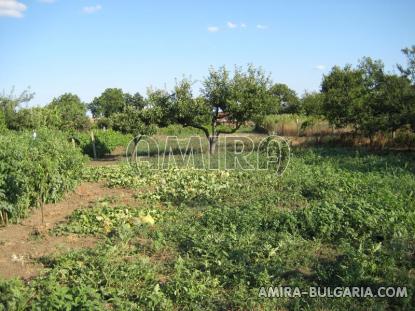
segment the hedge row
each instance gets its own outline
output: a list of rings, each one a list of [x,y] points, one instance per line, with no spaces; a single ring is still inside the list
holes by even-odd
[[[43,202],[54,202],[61,198],[64,193],[73,189],[79,180],[84,163],[86,159],[78,147],[74,147],[68,140],[66,135],[59,132],[44,129],[38,131],[35,136],[30,132],[15,133],[10,132],[0,135],[0,223],[14,222],[26,216],[32,208],[38,207]]]

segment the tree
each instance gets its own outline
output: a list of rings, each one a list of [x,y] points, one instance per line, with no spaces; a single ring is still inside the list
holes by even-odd
[[[272,109],[274,110],[270,112],[275,114],[280,112],[287,113],[298,113],[300,109],[300,101],[295,91],[291,89],[285,84],[277,83],[272,86],[270,90],[271,94],[278,99],[277,105]]]
[[[110,117],[112,114],[122,112],[125,107],[125,98],[124,94],[122,90],[117,88],[107,88],[99,97],[95,97],[94,99],[88,106],[92,114],[95,118],[100,117]]]
[[[13,116],[8,125],[9,129],[18,131],[30,129],[31,130],[38,129],[44,127],[55,129],[59,129],[61,124],[62,120],[61,116],[54,110],[49,109],[46,107],[33,107],[31,108],[23,108],[18,110]]]
[[[324,96],[322,93],[318,92],[310,92],[312,93],[305,92],[302,96],[301,100],[300,101],[300,112],[306,115],[311,116],[319,116],[323,115],[323,106]]]
[[[395,131],[399,128],[411,122],[409,118],[408,118],[413,110],[414,100],[413,102],[414,91],[409,80],[405,77],[401,77],[394,75],[384,75],[381,80],[375,92],[368,102],[367,113],[367,118],[363,121],[361,126],[364,131],[368,133],[372,133],[378,131]]]
[[[3,95],[0,95],[0,108],[2,111],[5,122],[7,127],[11,129],[11,125],[14,121],[15,115],[18,109],[22,103],[29,102],[34,97],[34,93],[30,92],[29,88],[23,91],[20,95],[17,96],[14,94],[15,90],[14,87],[7,96],[3,90]]]
[[[413,47],[401,49],[403,50],[402,51],[407,58],[407,68],[405,68],[401,65],[398,64],[397,66],[402,75],[409,78],[415,86],[415,45],[411,46]]]
[[[323,113],[330,122],[330,123],[340,127],[351,125],[359,132],[368,136],[372,142],[373,136],[379,132],[394,131],[408,123],[413,125],[414,105],[414,88],[406,76],[399,76],[385,73],[383,63],[378,60],[373,60],[370,58],[363,58],[355,70],[348,65],[342,69],[338,67],[334,67],[330,73],[324,77],[322,85],[322,91],[324,95],[323,106]]]
[[[367,97],[367,91],[364,82],[362,69],[354,69],[349,65],[347,65],[343,68],[336,66],[332,68],[331,72],[323,77],[321,92],[324,94],[323,104],[322,106],[324,115],[330,123],[338,127],[344,127],[351,125],[357,130],[359,123],[359,117]]]
[[[407,101],[409,109],[407,109],[406,113],[406,117],[407,123],[411,125],[412,130],[415,131],[415,45],[411,46],[413,47],[403,49],[402,51],[407,58],[407,67],[405,68],[401,65],[397,65],[399,71],[401,72],[402,76],[406,77],[411,80],[412,86],[412,95],[407,97]]]
[[[164,90],[154,90],[149,88],[147,91],[146,106],[152,111],[153,115],[153,122],[158,125],[162,127],[166,127],[173,122],[176,122],[175,117],[177,113],[176,110],[176,106],[174,100],[175,94],[170,94]]]
[[[138,92],[133,95],[126,93],[124,95],[125,106],[130,106],[140,110],[144,109],[146,105],[146,103],[143,97],[140,93],[139,94]]]
[[[155,133],[157,128],[154,124],[154,115],[152,109],[139,109],[132,105],[126,107],[124,111],[112,114],[109,119],[113,129],[120,132],[133,135],[133,149],[134,151],[133,160],[136,156],[135,151],[136,147],[140,140],[142,135],[151,135]]]
[[[113,129],[121,132],[127,134],[131,134],[135,137],[139,135],[149,135],[154,134],[156,128],[153,123],[152,116],[152,112],[148,109],[140,110],[132,106],[127,106],[124,112],[115,113],[110,117]]]
[[[59,129],[64,130],[85,130],[90,127],[90,123],[88,118],[86,115],[86,105],[81,102],[80,98],[76,95],[70,93],[66,93],[56,98],[54,98],[47,108],[56,111],[60,118],[60,123],[58,126]]]
[[[258,115],[266,113],[272,105],[275,105],[275,97],[271,96],[270,90],[271,82],[268,75],[261,69],[257,69],[253,65],[249,65],[246,71],[236,66],[232,78],[229,72],[225,67],[221,67],[217,70],[213,68],[210,69],[208,77],[203,80],[201,91],[201,96],[194,97],[192,93],[192,85],[191,81],[184,79],[177,83],[173,95],[167,97],[159,103],[159,107],[163,107],[163,111],[169,113],[170,121],[179,123],[185,126],[190,126],[202,130],[208,140],[210,153],[214,153],[218,139],[220,134],[227,133],[232,133],[238,130],[242,124]],[[232,125],[227,126],[219,124],[218,119],[225,116]]]

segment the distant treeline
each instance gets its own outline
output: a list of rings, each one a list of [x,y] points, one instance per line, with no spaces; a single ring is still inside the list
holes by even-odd
[[[249,65],[245,68],[236,67],[231,71],[224,67],[210,68],[207,76],[203,81],[198,97],[193,94],[193,81],[186,78],[178,80],[173,90],[149,89],[145,97],[138,93],[132,95],[117,88],[109,88],[89,103],[83,103],[77,95],[68,93],[54,99],[46,107],[22,108],[21,104],[30,101],[34,94],[27,91],[16,97],[13,92],[0,96],[0,131],[36,129],[44,127],[70,132],[87,130],[92,127],[109,129],[133,135],[155,133],[157,127],[164,127],[175,124],[198,129],[205,135],[213,153],[219,135],[223,133],[232,133],[248,122],[253,122],[257,128],[267,129],[271,115],[288,114],[316,118],[327,121],[331,128],[350,128],[354,134],[367,137],[371,140],[380,133],[394,133],[398,130],[411,133],[415,132],[415,46],[401,50],[407,57],[407,65],[397,65],[398,74],[385,71],[382,61],[365,57],[360,60],[357,66],[347,65],[343,67],[334,66],[329,73],[323,76],[320,91],[298,95],[285,84],[274,83],[264,69]],[[93,118],[87,116],[88,109]]]

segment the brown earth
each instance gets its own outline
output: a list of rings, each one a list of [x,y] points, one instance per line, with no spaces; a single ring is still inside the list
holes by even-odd
[[[75,209],[86,207],[98,199],[106,197],[115,197],[120,203],[129,204],[134,201],[132,190],[108,188],[101,183],[83,183],[73,192],[67,194],[63,200],[57,203],[44,205],[44,223],[42,224],[41,210],[37,209],[27,218],[18,224],[12,224],[6,227],[0,228],[0,278],[8,278],[18,277],[28,279],[38,274],[43,267],[37,259],[55,253],[60,253],[75,249],[90,247],[94,246],[97,241],[96,237],[79,237],[74,235],[64,236],[53,236],[48,234],[48,230],[52,228],[57,224],[64,221]]]

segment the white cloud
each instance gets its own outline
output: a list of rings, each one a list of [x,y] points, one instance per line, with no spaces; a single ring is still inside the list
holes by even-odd
[[[16,0],[0,0],[0,16],[4,16],[20,18],[23,17],[23,12],[27,9],[26,5]]]
[[[268,26],[266,25],[259,24],[255,26],[257,27],[255,28],[262,30],[268,29]]]
[[[322,71],[327,67],[324,65],[321,64],[317,65],[313,68],[320,71]]]
[[[99,4],[98,4],[94,6],[87,6],[83,8],[83,12],[87,14],[90,14],[95,13],[101,10],[102,10],[102,6]]]
[[[248,26],[244,23],[241,23],[240,26],[241,28],[245,28]]]
[[[260,24],[258,24],[257,23],[256,28],[262,30],[268,29],[268,26]]]
[[[218,32],[219,31],[219,27],[214,26],[210,26],[207,28],[208,32],[213,32],[211,33],[215,32]]]
[[[237,27],[237,24],[234,23],[229,21],[228,23],[227,21],[227,24],[228,28],[229,28],[233,29]]]

